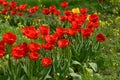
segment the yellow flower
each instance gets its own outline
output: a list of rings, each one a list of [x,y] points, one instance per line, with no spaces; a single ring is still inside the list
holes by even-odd
[[[118,63],[115,63],[114,61],[113,66],[118,66]]]
[[[91,77],[93,77],[93,74],[91,74]]]
[[[66,78],[68,78],[67,74],[65,77]]]
[[[20,27],[24,27],[20,21],[17,25]]]
[[[19,25],[21,25],[20,21],[18,24]]]
[[[112,41],[111,37],[110,40],[111,41]]]
[[[106,22],[100,20],[100,24],[104,26],[102,26],[103,28],[106,23]]]
[[[87,15],[87,20],[89,20],[89,16],[91,15]]]
[[[10,17],[9,15],[8,15],[9,16],[4,16],[4,18],[6,21],[11,18]]]
[[[80,12],[79,8],[73,8],[72,11],[74,13],[80,13]]]

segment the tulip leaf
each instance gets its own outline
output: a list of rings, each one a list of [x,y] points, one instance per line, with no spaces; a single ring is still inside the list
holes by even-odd
[[[23,75],[20,80],[28,80],[26,76],[24,75]]]
[[[47,74],[46,79],[48,79],[52,78],[49,74],[48,76]]]
[[[89,63],[90,67],[96,72],[97,72],[97,64],[95,63]]]
[[[69,68],[69,72],[72,73],[74,73],[74,70],[71,68]]]
[[[81,65],[80,62],[77,61],[73,61],[72,64]]]
[[[73,80],[82,80],[81,75],[80,75],[76,73],[70,73],[71,77],[72,75]]]

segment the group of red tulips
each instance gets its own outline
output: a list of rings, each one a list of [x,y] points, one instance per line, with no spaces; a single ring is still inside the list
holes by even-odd
[[[9,15],[14,15],[18,14],[16,15],[21,16],[26,12],[27,12],[31,14],[33,14],[38,11],[39,7],[37,6],[33,6],[35,7],[28,8],[28,5],[26,4],[16,5],[18,4],[14,1],[9,2],[5,0],[0,0],[0,4],[1,4],[3,8],[1,12],[2,15],[11,14]]]
[[[38,43],[33,41],[28,44],[27,42],[22,43],[15,46],[11,46],[11,53],[12,57],[16,59],[20,59],[24,57],[29,56],[30,60],[36,61],[37,60],[41,57],[41,53],[40,55],[39,50],[52,50],[57,47],[59,47],[63,49],[72,44],[69,39],[64,37],[65,35],[69,37],[75,36],[77,34],[81,34],[84,40],[88,39],[87,38],[92,36],[99,26],[99,16],[96,14],[91,14],[89,17],[87,13],[88,9],[86,8],[80,8],[80,13],[72,13],[72,11],[70,10],[64,10],[63,14],[61,17],[62,12],[59,10],[57,10],[56,6],[53,5],[48,8],[44,8],[43,7],[42,12],[45,16],[50,15],[54,15],[62,22],[68,22],[70,25],[70,27],[66,28],[62,26],[57,26],[54,32],[52,34],[51,32],[51,28],[49,28],[53,26],[47,26],[43,25],[38,27],[40,28],[37,29],[33,26],[29,26],[22,28],[22,30],[21,31],[24,36],[33,40],[40,38],[42,39],[44,43]],[[27,8],[28,6],[27,4],[23,4],[19,5],[14,1],[9,2],[5,0],[0,0],[0,3],[3,7],[1,14],[4,15],[9,14],[13,16],[14,15],[22,16],[23,14],[23,13],[27,12],[31,14],[36,13],[39,9],[38,5],[31,8]],[[6,53],[5,45],[12,45],[15,43],[17,39],[17,35],[11,32],[6,32],[8,33],[3,34],[2,39],[0,42],[0,58],[2,58]],[[50,66],[52,63],[52,58],[47,57],[43,57],[41,62],[43,66]],[[102,42],[105,41],[105,37],[104,35],[100,33],[101,34],[97,34],[96,39],[98,42]],[[65,1],[61,3],[61,5],[63,8],[67,8],[68,6],[68,2]],[[85,26],[82,25],[86,24],[85,25]]]

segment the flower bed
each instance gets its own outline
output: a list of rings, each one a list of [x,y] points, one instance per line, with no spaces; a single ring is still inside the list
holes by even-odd
[[[4,58],[8,64],[2,66],[3,79],[18,80],[18,79],[27,80],[47,80],[45,79],[59,80],[72,79],[70,78],[75,79],[81,80],[81,76],[80,75],[85,73],[87,67],[90,66],[93,71],[97,72],[96,66],[97,65],[90,60],[94,59],[97,55],[100,47],[100,43],[105,41],[106,38],[105,38],[104,34],[100,33],[99,26],[99,16],[96,14],[87,14],[88,9],[86,8],[81,8],[70,10],[67,9],[69,3],[65,1],[61,3],[61,7],[65,10],[63,11],[58,10],[55,5],[53,5],[48,8],[45,8],[39,9],[38,5],[31,8],[26,7],[29,5],[25,4],[17,5],[18,4],[14,1],[8,2],[4,0],[0,0],[0,4],[2,5],[2,9],[1,13],[3,18],[4,17],[9,14],[10,18],[6,20],[11,26],[11,24],[15,26],[16,26],[19,22],[24,23],[24,27],[20,27],[21,33],[24,37],[29,39],[29,41],[27,42],[22,42],[18,44],[16,42],[19,37],[21,37],[12,32],[7,32],[3,34],[2,39],[0,42],[0,57],[4,62]],[[37,15],[43,15],[42,18],[41,18]],[[81,72],[77,72],[79,71],[76,69],[80,69]],[[77,65],[80,67],[75,67]],[[37,10],[41,10],[40,12]],[[25,16],[28,15],[27,17]]]

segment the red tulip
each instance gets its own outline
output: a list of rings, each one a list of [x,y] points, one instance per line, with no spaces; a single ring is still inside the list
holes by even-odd
[[[16,10],[11,10],[10,13],[11,15],[15,15],[16,14]]]
[[[79,14],[75,13],[71,15],[75,18],[81,16]]]
[[[96,37],[96,39],[98,42],[102,42],[105,41],[106,37],[102,34],[98,34]]]
[[[44,15],[48,15],[49,13],[49,9],[48,8],[44,8],[43,7],[42,12]]]
[[[11,1],[10,4],[9,2],[10,8],[16,8],[17,5],[15,1]]]
[[[54,15],[59,16],[60,14],[60,10],[55,10],[54,13]]]
[[[61,16],[58,18],[62,21],[66,21],[67,20],[67,16]]]
[[[27,9],[27,12],[31,13],[29,14],[34,14],[36,12],[38,12],[36,11],[40,8],[38,6],[34,6],[34,7]]]
[[[81,15],[82,14],[86,14],[88,10],[87,8],[80,8]]]
[[[24,43],[20,44],[17,46],[12,47],[12,55],[15,59],[19,59],[23,57],[28,55],[28,51],[29,51],[27,43]]]
[[[58,27],[56,29],[55,35],[56,33],[56,36],[60,38],[65,34],[67,33],[66,28]]]
[[[23,14],[23,12],[17,12],[18,17],[19,16],[22,16]]]
[[[5,50],[1,50],[0,48],[0,58],[2,58],[4,56],[5,52]]]
[[[77,29],[72,28],[68,28],[68,33],[66,33],[70,36],[74,36],[77,32]]]
[[[24,28],[22,28],[22,33],[25,35],[29,34],[30,29],[31,30],[35,30],[34,26],[28,26]]]
[[[39,8],[39,6],[34,6],[33,8],[36,12]]]
[[[29,49],[32,51],[39,51],[40,49],[40,45],[38,43],[32,42],[29,44]]]
[[[35,39],[39,38],[39,31],[34,29],[36,28],[33,26],[27,26],[29,27],[22,28],[22,33],[26,36],[31,39]]]
[[[4,50],[5,46],[5,43],[2,41],[0,41],[0,50]]]
[[[69,22],[72,23],[72,21],[76,20],[75,19],[72,15],[67,17]]]
[[[72,15],[72,12],[69,10],[65,10],[64,13],[67,17],[68,16]]]
[[[31,52],[29,55],[30,59],[34,61],[38,60],[40,56],[41,55],[36,52]]]
[[[72,24],[72,28],[77,29],[81,28],[80,27],[76,21],[72,21],[71,24]]]
[[[4,6],[8,6],[9,3],[6,1],[5,1],[1,4]]]
[[[99,19],[98,15],[96,14],[91,14],[89,18],[89,20],[93,22],[97,22]]]
[[[87,14],[80,14],[79,17],[80,21],[84,23],[85,22],[87,18]]]
[[[96,21],[94,24],[96,29],[97,28],[98,28],[100,24],[99,21]]]
[[[26,8],[27,8],[27,4],[21,4],[18,8],[18,10],[22,11],[23,10]]]
[[[56,6],[53,5],[49,7],[49,9],[50,13],[54,13],[55,9],[56,11]]]
[[[24,57],[25,56],[26,56],[29,51],[29,48],[27,43],[25,42],[19,45],[23,50],[25,53]]]
[[[102,2],[106,0],[98,0],[98,2]]]
[[[95,29],[95,24],[92,22],[88,22],[86,26],[88,27],[86,28],[89,28],[93,33]]]
[[[2,41],[0,41],[0,57],[1,59],[4,55],[5,53],[5,43]]]
[[[0,0],[0,4],[4,4],[2,3],[6,1],[7,0]]]
[[[16,41],[17,37],[16,35],[10,32],[8,32],[4,34],[2,38],[4,42],[11,45],[12,44]]]
[[[53,44],[45,43],[47,44],[43,44],[41,45],[43,49],[47,50],[51,50],[55,47],[54,46]]]
[[[47,43],[51,44],[55,44],[57,39],[57,37],[53,35],[48,35],[44,37],[46,38],[45,39]]]
[[[65,1],[61,3],[61,5],[63,8],[67,8],[68,6],[68,2]]]
[[[7,13],[8,9],[7,8],[3,8],[1,12],[2,15],[5,15]]]
[[[50,58],[42,58],[42,65],[45,67],[47,67],[51,65],[52,63],[52,59]]]
[[[40,26],[39,29],[41,34],[44,35],[48,35],[50,32],[50,28],[47,26]]]
[[[82,28],[81,31],[82,36],[84,37],[88,37],[92,35],[92,33],[90,29],[88,28]]]
[[[68,46],[70,43],[68,39],[62,39],[58,40],[58,45],[60,48],[64,48]]]

